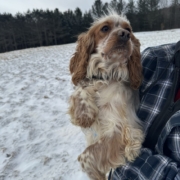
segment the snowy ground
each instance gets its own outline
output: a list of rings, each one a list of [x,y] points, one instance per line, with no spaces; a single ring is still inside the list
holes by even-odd
[[[81,172],[80,167],[76,159],[78,155],[82,152],[85,147],[85,140],[83,135],[79,128],[74,126],[70,123],[69,116],[66,114],[68,105],[68,98],[72,91],[71,79],[68,68],[70,58],[75,48],[75,44],[57,46],[45,47],[23,50],[0,54],[0,180],[87,180],[86,175]],[[180,29],[174,29],[174,30],[134,33],[140,39],[141,45],[141,51],[147,47],[157,45],[180,41]]]

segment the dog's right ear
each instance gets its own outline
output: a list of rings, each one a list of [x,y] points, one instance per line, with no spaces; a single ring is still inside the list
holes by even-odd
[[[134,47],[133,52],[130,58],[130,61],[128,63],[129,74],[130,80],[130,84],[133,89],[138,89],[140,87],[142,80],[143,76],[142,75],[142,69],[141,58],[140,47],[140,43],[138,39],[137,40],[133,34],[132,33],[131,39],[134,45]]]
[[[76,46],[76,51],[70,61],[70,65],[69,68],[72,75],[72,81],[74,85],[76,85],[82,80],[86,77],[88,62],[89,59],[94,50],[95,50],[95,46],[94,35],[87,32],[88,33],[83,33],[78,36],[77,47]]]

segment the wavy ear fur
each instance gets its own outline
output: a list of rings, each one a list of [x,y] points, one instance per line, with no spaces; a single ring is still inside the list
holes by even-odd
[[[130,81],[130,84],[133,89],[138,89],[141,84],[142,80],[142,69],[141,60],[140,47],[140,43],[138,39],[137,40],[133,34],[131,38],[132,39],[134,46],[133,52],[130,58],[128,65]]]
[[[77,47],[76,46],[76,51],[70,61],[70,65],[69,68],[72,75],[72,82],[76,85],[82,80],[86,77],[87,68],[88,64],[88,61],[95,48],[95,44],[93,35],[89,35],[91,34],[88,32],[87,33],[83,33],[78,36]]]

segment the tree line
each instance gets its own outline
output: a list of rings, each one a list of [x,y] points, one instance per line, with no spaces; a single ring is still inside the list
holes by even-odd
[[[113,0],[109,3],[104,3],[100,0],[95,0],[90,10],[83,13],[81,9],[77,7],[74,11],[68,10],[64,12],[60,12],[57,8],[54,10],[41,10],[35,9],[31,11],[29,10],[25,13],[18,13],[14,15],[7,13],[0,14],[0,52],[4,52],[21,49],[33,47],[55,45],[71,43],[76,41],[78,35],[82,32],[87,30],[87,29],[93,21],[93,16],[98,17],[107,12],[108,7],[109,5],[115,9],[119,13],[124,13],[130,21],[134,32],[141,31],[148,31],[169,29],[176,28],[180,28],[180,0],[171,0],[171,2],[166,0],[130,0],[127,2],[123,0]]]

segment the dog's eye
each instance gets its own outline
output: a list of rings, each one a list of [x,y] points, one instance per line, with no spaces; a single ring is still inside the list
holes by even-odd
[[[131,32],[131,29],[129,28],[124,28],[128,31]]]
[[[103,32],[107,32],[109,29],[109,27],[107,26],[103,26],[101,30]]]

